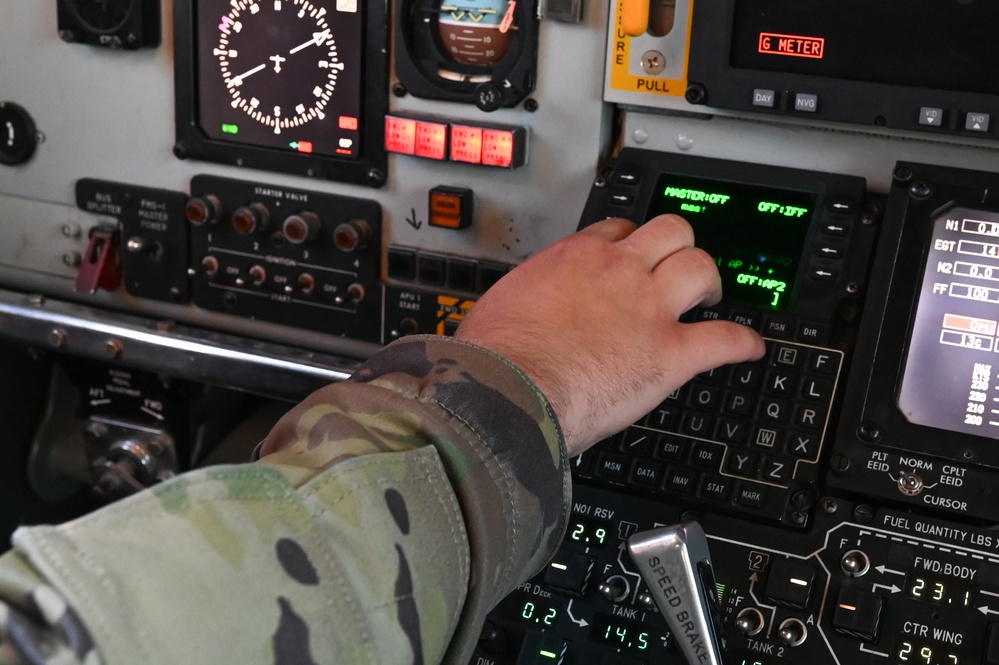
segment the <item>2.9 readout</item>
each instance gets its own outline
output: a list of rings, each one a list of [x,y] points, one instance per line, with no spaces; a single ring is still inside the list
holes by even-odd
[[[609,541],[609,525],[604,522],[594,520],[580,519],[575,519],[570,522],[568,530],[568,535],[571,540],[578,543],[595,547],[604,547]]]

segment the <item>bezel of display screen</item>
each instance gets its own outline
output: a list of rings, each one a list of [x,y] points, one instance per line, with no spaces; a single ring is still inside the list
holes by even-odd
[[[904,373],[914,371],[911,381],[922,381],[942,403],[931,410],[938,414],[950,408],[957,422],[962,422],[971,400],[973,368],[952,363],[956,375],[968,381],[959,394],[947,383],[951,368],[923,365],[925,354],[918,347],[940,340],[944,330],[950,329],[939,316],[926,319],[938,326],[935,333],[917,330],[917,312],[924,289],[932,293],[934,284],[969,280],[943,272],[927,279],[927,271],[937,270],[938,263],[969,259],[955,252],[948,259],[937,256],[936,239],[948,215],[963,208],[999,212],[999,203],[989,193],[995,189],[996,174],[923,164],[899,163],[896,168],[908,169],[913,177],[894,181],[880,230],[881,237],[894,239],[877,247],[848,382],[841,403],[841,412],[833,452],[855,460],[869,456],[877,447],[953,460],[959,464],[999,468],[999,445],[983,431],[969,431],[942,421],[924,425],[908,419],[899,403]],[[935,185],[929,197],[913,197],[910,189],[913,182],[931,182]],[[946,343],[941,358],[959,358]],[[971,317],[979,313],[963,309],[946,312]],[[963,355],[975,353],[957,348],[956,352]],[[952,400],[960,396],[959,406]]]
[[[793,4],[807,7],[799,12],[790,12],[786,23],[763,24],[760,19],[743,18],[763,5],[776,8],[778,0],[695,3],[690,41],[687,98],[691,103],[758,114],[791,116],[805,122],[837,122],[891,129],[954,135],[974,140],[997,140],[999,133],[989,130],[989,117],[999,117],[999,82],[980,75],[992,65],[999,65],[999,46],[977,36],[995,22],[981,21],[969,32],[944,33],[929,19],[935,36],[931,43],[895,43],[897,20],[906,24],[926,19],[918,7],[930,7],[929,0],[921,0],[894,11],[886,21],[866,20],[883,4],[849,0],[853,13],[836,3],[837,20],[823,23],[811,0]],[[789,38],[783,48],[777,39],[764,46],[761,33]],[[958,49],[953,39],[940,39],[942,34],[960,34]],[[843,41],[856,48],[847,54],[837,46]],[[978,10],[999,16],[999,5]]]
[[[357,11],[339,31],[350,36],[337,41],[337,53],[344,65],[320,118],[315,112],[307,122],[284,128],[279,136],[240,109],[234,109],[220,68],[215,65],[213,53],[218,41],[220,22],[197,18],[217,14],[220,20],[231,8],[228,0],[178,0],[175,5],[176,156],[380,187],[386,180],[387,161],[381,120],[387,111],[387,20],[384,3],[369,3],[358,0]],[[292,81],[321,89],[322,81],[306,78],[305,70]],[[325,16],[337,40],[336,11],[326,10]],[[292,55],[289,51],[284,61],[269,63],[261,73],[271,74],[270,67],[280,67]],[[319,44],[315,44],[295,50],[309,57]],[[242,82],[251,81],[247,72],[261,72],[256,67],[241,71]],[[292,74],[297,71],[287,64],[282,71]],[[310,0],[321,9],[328,2]],[[327,63],[313,63],[314,67],[325,67]],[[300,28],[309,34],[308,23]],[[355,40],[356,34],[363,34],[363,40]]]
[[[805,241],[815,210],[815,193],[694,176],[663,173],[658,176],[646,218],[665,213],[679,214],[690,223],[694,231],[696,245],[709,253],[718,265],[722,280],[724,298],[727,303],[748,305],[766,311],[781,311],[790,305]]]
[[[999,365],[995,361],[999,320],[995,310],[999,300],[999,213],[993,210],[955,205],[936,214],[928,225],[931,229],[908,333],[896,400],[900,412],[910,423],[999,440],[999,422],[992,410],[999,393]]]
[[[822,0],[734,0],[730,63],[736,68],[792,73],[905,86],[990,94],[999,94],[999,78],[981,75],[999,66],[999,42],[994,37],[994,27],[999,24],[999,3],[942,3],[937,0],[843,0],[833,3]],[[955,40],[943,35],[959,36],[960,49],[955,47]]]

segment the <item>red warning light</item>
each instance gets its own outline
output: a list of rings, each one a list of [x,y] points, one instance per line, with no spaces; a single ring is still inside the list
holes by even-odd
[[[340,116],[339,118],[338,125],[340,129],[349,130],[357,130],[359,125],[358,119],[356,117],[348,116]]]
[[[758,49],[760,53],[772,54],[815,59],[823,59],[825,38],[771,33],[760,33]]]
[[[413,119],[393,116],[385,116],[385,146],[387,151],[405,154],[415,154],[417,121]]]
[[[513,132],[505,130],[484,129],[482,136],[482,154],[481,161],[482,165],[496,166],[508,168],[513,164],[514,140]]]
[[[451,125],[451,160],[454,161],[478,164],[482,163],[483,133],[483,128],[461,125]]]
[[[415,155],[436,160],[443,160],[447,158],[447,124],[424,121],[418,121],[416,128],[416,140]]]
[[[313,146],[312,142],[306,141],[297,141],[297,151],[304,153],[313,153]]]

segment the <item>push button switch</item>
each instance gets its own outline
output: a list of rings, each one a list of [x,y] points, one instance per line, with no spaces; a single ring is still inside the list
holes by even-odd
[[[568,642],[554,634],[529,631],[525,636],[515,665],[558,665],[563,663],[565,655],[568,649]]]
[[[815,574],[813,566],[803,561],[778,557],[772,564],[766,587],[766,596],[775,603],[798,609],[806,609],[809,602]]]
[[[838,596],[832,620],[834,630],[840,634],[860,638],[867,641],[873,641],[877,639],[885,604],[884,598],[877,594],[860,589],[849,587],[843,587]],[[986,662],[999,664],[999,660]]]
[[[590,578],[594,564],[594,557],[579,553],[575,553],[563,550],[559,550],[546,569],[544,576],[544,581],[546,585],[554,589],[576,596],[580,596],[584,593]]]

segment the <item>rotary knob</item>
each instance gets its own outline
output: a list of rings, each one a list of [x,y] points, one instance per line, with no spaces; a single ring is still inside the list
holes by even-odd
[[[235,210],[232,215],[232,224],[236,231],[245,235],[249,235],[261,232],[268,228],[270,221],[270,214],[266,206],[261,203],[254,202],[240,207]]]
[[[15,165],[28,161],[32,156],[39,141],[39,136],[35,125],[31,117],[23,107],[11,102],[0,102],[0,164]]]

